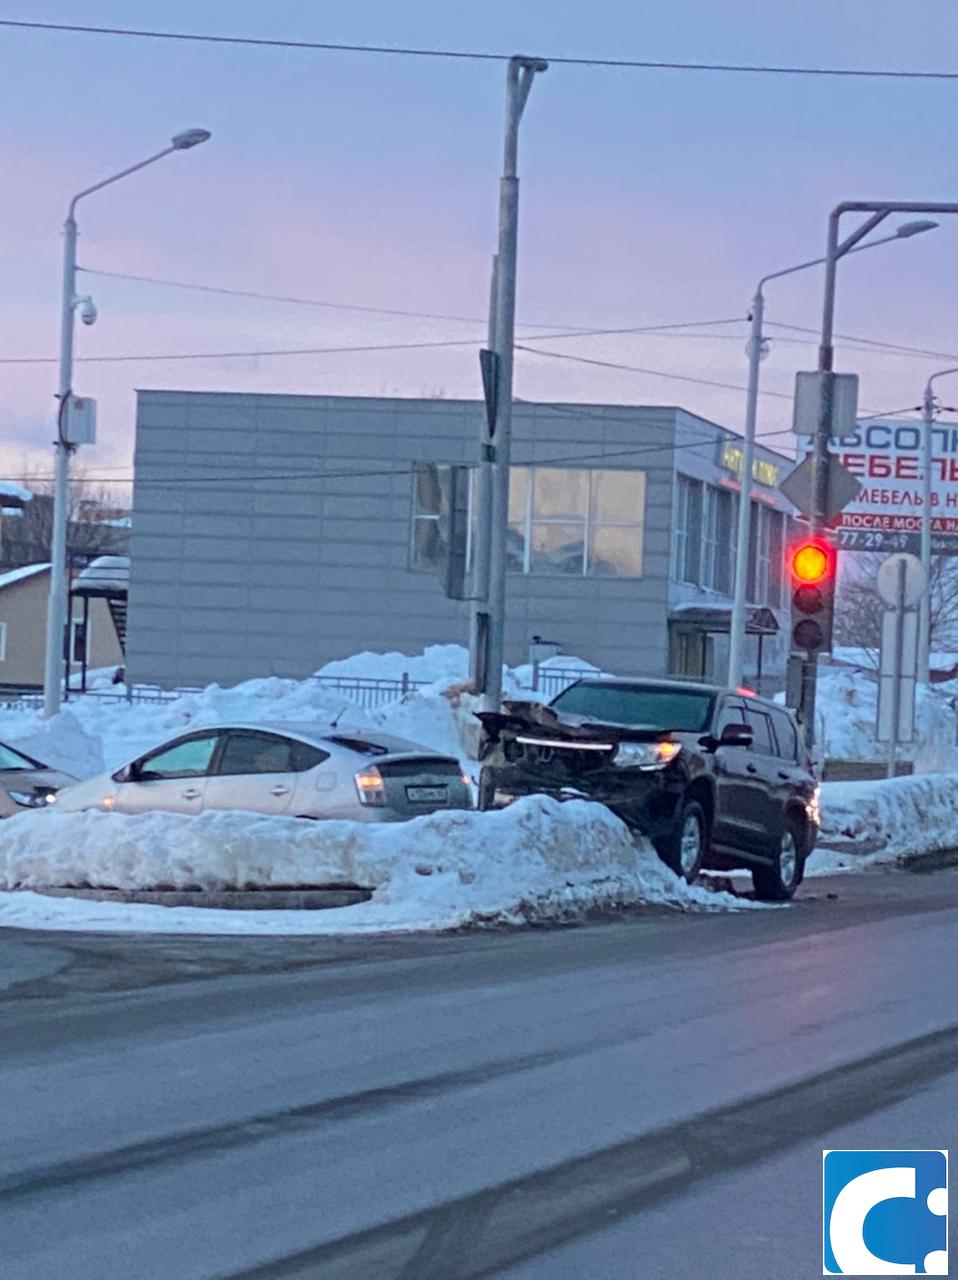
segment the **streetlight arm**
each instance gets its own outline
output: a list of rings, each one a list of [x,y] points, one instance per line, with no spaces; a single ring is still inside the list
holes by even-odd
[[[170,154],[178,148],[171,145],[141,161],[99,182],[75,195],[69,204],[68,219],[73,219],[75,212],[76,206],[81,199],[131,174],[152,164]]]
[[[958,367],[953,367],[936,372],[930,376],[926,385],[926,398],[931,399],[933,392],[933,385],[936,380],[942,377],[958,373]]]
[[[853,250],[855,246],[877,226],[889,216],[890,210],[877,211],[836,247],[835,258],[841,258]]]
[[[766,283],[801,271],[816,266],[823,265],[826,261],[826,257],[819,257],[767,275],[761,278],[758,283],[758,291],[760,292]],[[901,239],[901,235],[897,233],[885,236],[865,244],[857,244],[845,251],[850,254],[865,251]]]

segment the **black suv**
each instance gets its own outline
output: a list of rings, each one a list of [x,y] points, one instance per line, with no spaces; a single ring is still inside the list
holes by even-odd
[[[679,681],[583,678],[562,692],[548,705],[507,701],[503,713],[482,713],[480,808],[496,808],[526,794],[545,793],[561,799],[580,798],[603,802],[635,831],[648,837],[666,864],[691,883],[703,868],[717,869],[749,868],[758,898],[783,901],[792,898],[818,834],[818,784],[804,752],[796,720],[785,708],[747,693]]]

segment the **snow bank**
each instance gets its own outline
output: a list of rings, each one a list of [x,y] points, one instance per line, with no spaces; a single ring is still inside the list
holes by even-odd
[[[405,673],[412,680],[432,683],[442,680],[453,682],[466,680],[469,672],[469,652],[464,646],[454,644],[428,646],[420,654],[412,655],[396,652],[379,653],[367,651],[342,659],[329,662],[317,671],[316,675],[400,680]]]
[[[477,700],[455,688],[465,682],[468,672],[468,651],[460,645],[436,645],[417,655],[368,652],[325,665],[318,674],[399,679],[405,670],[413,680],[430,682],[400,699],[373,710],[364,710],[344,691],[332,689],[314,679],[296,680],[273,677],[252,679],[227,689],[213,684],[201,692],[185,694],[171,702],[126,704],[91,696],[75,696],[64,711],[45,722],[39,710],[0,709],[0,738],[81,779],[116,769],[152,747],[191,728],[226,722],[297,721],[328,723],[334,720],[353,729],[380,729],[438,751],[456,756],[473,773],[480,726],[472,715]],[[503,690],[513,697],[535,697],[525,686],[531,679],[531,667],[504,671]],[[567,666],[587,673],[595,669],[576,658],[560,658],[542,665]]]
[[[825,758],[867,760],[884,759],[885,747],[876,741],[878,687],[875,671],[863,667],[822,665],[819,669],[817,703],[819,733]],[[951,695],[937,688],[918,687],[916,705],[916,742],[900,749],[901,758],[913,759],[921,772],[936,772],[957,768],[958,759],[953,750],[958,732],[958,718],[950,703]],[[778,695],[778,701],[784,701],[784,695]]]
[[[880,781],[827,783],[821,788],[822,826],[820,843],[829,847],[815,852],[809,862],[808,874],[822,874],[831,871],[895,861],[905,855],[930,855],[958,847],[958,782],[953,776],[928,774]]]
[[[559,919],[592,908],[649,903],[687,909],[720,910],[755,906],[730,895],[684,884],[664,866],[650,847],[635,842],[625,826],[601,805],[530,797],[500,812],[444,811],[399,824],[321,823],[227,812],[187,815],[31,812],[0,826],[0,886],[9,891],[52,885],[133,888],[153,887],[221,889],[353,883],[376,890],[370,902],[330,911],[220,911],[197,908],[162,908],[52,899],[24,892],[0,892],[0,926],[89,929],[134,929],[202,933],[296,932],[339,933],[450,929],[472,923],[517,923],[533,919]]]

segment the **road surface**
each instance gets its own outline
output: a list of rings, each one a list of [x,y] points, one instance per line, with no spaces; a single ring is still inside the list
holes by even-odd
[[[551,930],[377,940],[143,938],[0,932],[0,1255],[4,1280],[207,1280],[214,1277],[316,1277],[334,1280],[460,1280],[493,1274],[535,1280],[569,1277],[802,1278],[820,1274],[820,1155],[823,1145],[958,1147],[958,870],[927,875],[887,872],[812,883],[791,908],[712,916],[637,912],[617,922]]]

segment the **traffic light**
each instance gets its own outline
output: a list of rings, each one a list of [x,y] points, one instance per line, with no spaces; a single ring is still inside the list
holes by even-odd
[[[791,648],[812,654],[831,650],[836,582],[836,554],[834,546],[826,539],[814,536],[807,536],[795,541],[788,549],[787,560],[791,590]]]

